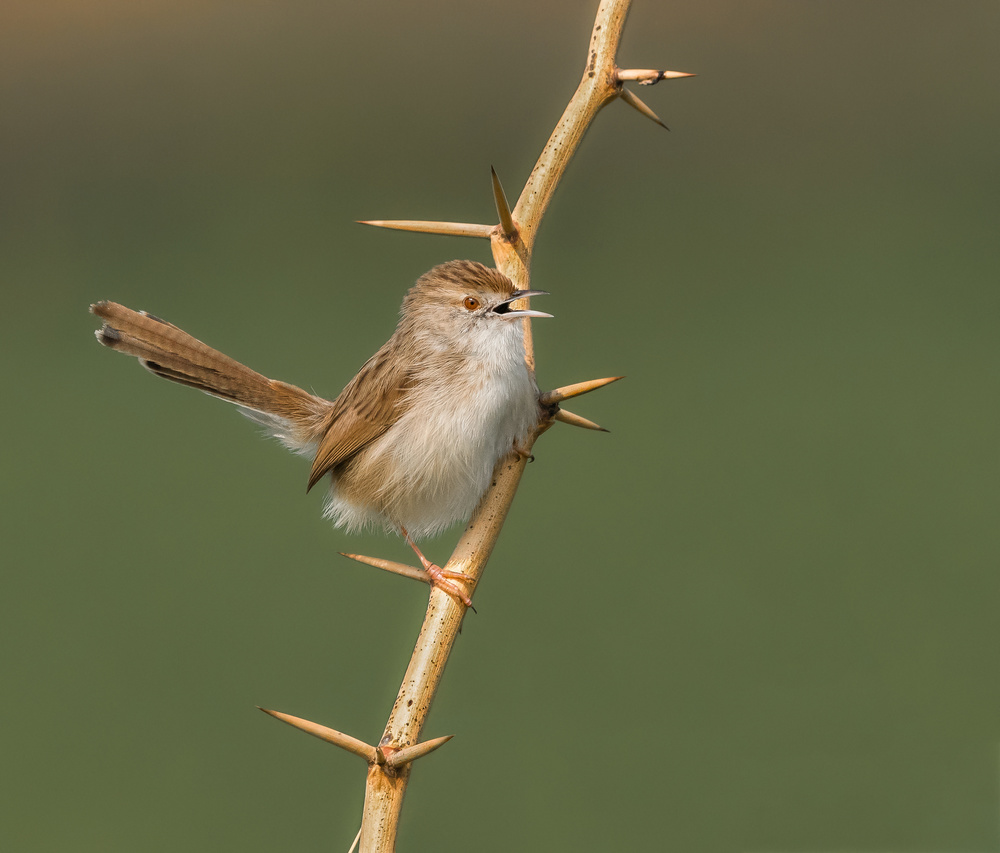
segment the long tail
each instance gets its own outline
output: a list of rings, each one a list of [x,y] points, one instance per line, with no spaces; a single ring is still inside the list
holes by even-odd
[[[237,404],[251,417],[267,427],[290,448],[298,452],[307,452],[313,447],[322,424],[332,404],[293,385],[269,379],[196,339],[176,326],[145,312],[138,312],[113,302],[101,302],[91,306],[91,312],[103,320],[105,325],[94,333],[101,344],[137,358],[141,364],[155,374]]]

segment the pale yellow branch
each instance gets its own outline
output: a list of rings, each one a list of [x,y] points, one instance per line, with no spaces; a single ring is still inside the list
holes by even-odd
[[[528,289],[531,254],[539,224],[557,186],[591,121],[602,107],[619,96],[623,86],[616,75],[615,57],[630,0],[602,0],[597,14],[581,83],[552,133],[507,220],[499,201],[502,192],[497,193],[501,226],[488,229],[496,265],[520,289]],[[419,737],[467,608],[438,587],[432,587],[425,619],[380,743],[380,755],[368,771],[361,839],[362,853],[388,853],[394,849],[398,820],[411,766],[408,761],[397,766],[390,763],[419,743]],[[497,464],[492,485],[483,498],[444,569],[462,572],[470,579],[469,587],[475,589],[498,537],[520,481],[534,439],[551,425],[552,414],[545,413],[527,447],[521,447]],[[408,230],[435,230],[431,233],[459,233],[484,237],[486,226],[410,222]],[[553,417],[566,423],[602,431],[598,425],[560,409]],[[534,371],[534,357],[529,322],[525,322],[525,352],[529,370]],[[549,393],[573,396],[586,391],[569,386]],[[582,384],[590,391],[611,379]],[[377,222],[386,227],[401,227],[399,223]]]
[[[631,0],[602,0],[597,13],[581,82],[545,146],[514,208],[513,215],[519,226],[521,238],[530,250],[539,224],[556,188],[590,124],[600,109],[617,96],[619,84],[615,76],[615,56]]]

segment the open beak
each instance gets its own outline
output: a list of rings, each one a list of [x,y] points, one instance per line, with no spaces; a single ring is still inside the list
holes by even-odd
[[[502,302],[493,308],[492,312],[500,316],[505,319],[512,319],[528,317],[549,318],[554,315],[543,312],[528,309],[516,310],[511,310],[510,303],[528,297],[542,295],[548,295],[548,291],[536,290],[518,290],[508,299]]]

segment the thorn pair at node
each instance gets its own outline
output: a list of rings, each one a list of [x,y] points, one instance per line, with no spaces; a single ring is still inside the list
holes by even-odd
[[[588,393],[623,378],[622,376],[616,376],[582,382],[558,388],[539,395],[539,401],[543,407],[552,408],[556,411],[551,415],[556,420],[575,426],[592,430],[608,432],[609,431],[589,420],[559,407],[559,403],[565,400]]]
[[[344,733],[311,721],[281,712],[260,707],[263,712],[298,729],[341,748],[364,759],[367,763],[397,769],[432,752],[454,737],[450,735],[433,739],[420,743],[398,748],[386,745],[375,747]]]
[[[472,237],[490,239],[499,230],[508,242],[513,243],[517,240],[518,232],[511,209],[495,169],[491,165],[491,178],[494,198],[499,220],[498,226],[469,223],[423,221],[419,220],[358,220],[359,224],[363,224],[397,230],[444,235]]]
[[[665,79],[676,79],[697,76],[691,73],[668,71],[661,71],[653,69],[616,69],[615,77],[620,86],[619,97],[636,110],[665,129],[669,130],[666,124],[658,117],[654,111],[637,96],[620,85],[626,81],[637,81],[640,85],[649,86]]]
[[[499,226],[468,223],[421,221],[417,220],[359,220],[360,224],[399,230],[445,235],[473,237],[491,239],[498,230],[509,243],[517,242],[518,231],[511,209],[494,168],[491,166],[492,187],[499,220]],[[619,87],[618,96],[633,108],[665,129],[670,130],[650,107],[622,85],[627,81],[635,82],[643,86],[649,86],[668,79],[678,79],[696,76],[692,73],[650,69],[615,69],[615,80]]]

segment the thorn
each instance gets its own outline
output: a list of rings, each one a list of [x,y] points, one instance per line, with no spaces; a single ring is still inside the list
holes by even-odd
[[[645,116],[649,118],[668,131],[669,129],[649,107],[635,95],[631,92],[623,87],[620,92],[619,95],[624,101]]]
[[[426,583],[430,582],[425,570],[397,562],[379,558],[343,552],[339,552],[342,556],[383,570]]]
[[[610,431],[589,420],[573,413],[560,409],[554,416],[556,420],[575,426],[598,431],[608,432]]]
[[[510,208],[495,169],[491,165],[491,174],[494,197],[502,231],[504,235],[509,241],[513,242],[517,235],[517,229],[512,216]]]
[[[585,394],[623,378],[623,376],[617,376],[577,383],[552,390],[544,393],[539,396],[540,403],[545,406],[559,403],[567,399]]]
[[[353,853],[357,847],[360,839],[362,830],[360,828],[352,844],[347,853]]]
[[[389,767],[396,768],[416,760],[432,752],[452,739],[453,735],[448,735],[392,751],[386,754],[386,763]]]
[[[463,573],[443,570],[427,561],[437,572],[437,579],[432,571],[415,567],[389,560],[344,552],[338,552],[344,557],[396,574],[428,584],[433,588],[436,587],[451,595],[476,612],[468,595],[459,587],[451,582],[454,580],[459,580],[468,583],[474,580]]]
[[[494,230],[494,226],[465,223],[440,222],[409,220],[357,220],[358,224],[362,224],[389,229],[445,235],[472,237],[489,239]]]
[[[258,706],[261,711],[279,720],[327,742],[331,743],[372,763],[376,760],[376,748],[362,741],[343,733],[310,721],[287,714]]]
[[[653,69],[616,69],[615,75],[618,82],[631,81],[636,81],[641,85],[653,85],[664,79],[676,79],[697,76],[696,74],[692,73],[669,71],[661,71]]]

